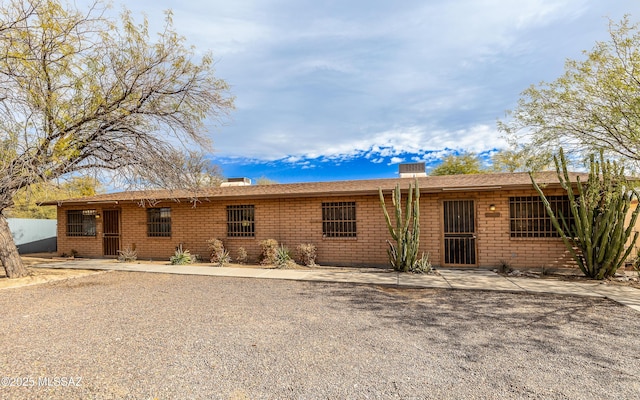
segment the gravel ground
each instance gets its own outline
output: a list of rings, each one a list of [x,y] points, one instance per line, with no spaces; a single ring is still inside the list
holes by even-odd
[[[389,399],[481,399],[485,398],[604,399],[638,398],[640,391],[640,313],[603,299],[472,291],[410,289],[344,284],[114,272],[37,286],[3,290],[0,305],[4,313],[0,325],[0,398],[103,399],[289,399]]]

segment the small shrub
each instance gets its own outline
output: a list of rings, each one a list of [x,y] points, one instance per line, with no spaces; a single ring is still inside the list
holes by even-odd
[[[226,251],[224,245],[222,241],[216,238],[211,239],[207,240],[208,250],[210,250],[210,261],[213,263],[219,263],[221,258]],[[228,251],[227,254],[228,256]]]
[[[302,243],[304,244],[299,244],[296,248],[298,260],[299,260],[301,264],[308,266],[315,266],[316,254],[317,249],[316,246],[310,243]]]
[[[242,264],[243,264],[247,261],[248,257],[246,250],[244,247],[240,247],[237,249],[236,258],[236,262]]]
[[[277,248],[276,255],[276,259],[275,263],[278,268],[286,268],[296,263],[292,259],[289,249],[283,245],[281,245]]]
[[[260,264],[263,265],[272,265],[277,263],[278,242],[274,239],[266,239],[259,243],[261,249]]]
[[[429,259],[430,257],[430,253],[422,253],[421,258],[416,260],[415,264],[413,266],[410,270],[410,272],[415,273],[424,274],[432,272],[432,265]]]
[[[127,263],[128,262],[135,262],[137,259],[137,252],[129,247],[129,245],[122,250],[118,250],[119,255],[118,256],[118,261],[121,262]]]
[[[75,258],[78,256],[78,252],[74,249],[71,249],[70,254],[71,254],[70,257]]]
[[[224,266],[232,261],[228,250],[223,250],[222,255],[221,253],[218,257],[218,261],[217,262],[219,267],[224,267]]]
[[[192,258],[190,253],[189,250],[183,250],[182,245],[179,245],[174,255],[170,257],[170,261],[172,265],[183,265],[192,263]]]
[[[500,260],[497,267],[498,273],[505,274],[507,274],[513,272],[513,268],[511,266],[508,261],[504,260]]]

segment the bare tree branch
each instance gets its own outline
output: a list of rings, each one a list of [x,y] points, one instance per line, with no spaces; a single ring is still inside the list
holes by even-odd
[[[8,0],[0,5],[0,211],[12,205],[14,195],[21,189],[33,184],[80,172],[103,169],[118,173],[145,172],[143,177],[168,175],[168,160],[176,160],[186,145],[195,157],[197,149],[208,149],[211,144],[204,125],[205,120],[221,121],[233,109],[233,100],[226,82],[215,77],[211,54],[196,58],[195,53],[173,29],[171,14],[167,13],[165,27],[154,42],[149,36],[147,20],[137,25],[128,11],[123,12],[118,22],[105,18],[105,5],[98,0],[85,12],[64,6],[56,0]],[[173,174],[177,182],[191,182]],[[182,163],[174,167],[196,167]],[[7,260],[0,258],[6,268]]]

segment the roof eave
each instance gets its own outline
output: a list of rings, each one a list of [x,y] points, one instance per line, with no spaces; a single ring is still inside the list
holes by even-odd
[[[218,201],[244,199],[281,199],[300,198],[323,197],[342,197],[364,195],[378,195],[378,189],[371,189],[367,188],[362,190],[352,190],[333,192],[321,191],[301,193],[269,193],[253,194],[241,193],[229,195],[209,195],[182,197],[166,197],[153,199],[159,202],[192,202],[196,199],[200,201]],[[510,185],[475,186],[467,187],[463,186],[457,187],[436,187],[420,188],[420,193],[427,194],[461,192],[479,192],[496,191],[519,190],[529,190],[533,189],[533,184],[516,184]],[[113,204],[111,205],[138,203],[145,199],[141,198],[131,198],[129,199],[107,200],[91,200],[73,199],[57,201],[50,201],[39,203],[40,206],[94,205],[105,204]],[[552,189],[561,188],[560,183],[541,183],[542,189]],[[383,193],[389,193],[394,189],[390,188],[382,188]]]

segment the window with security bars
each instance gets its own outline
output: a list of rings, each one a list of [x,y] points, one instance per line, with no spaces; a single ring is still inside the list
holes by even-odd
[[[90,210],[67,210],[67,236],[96,236],[96,209]]]
[[[255,237],[255,205],[229,205],[227,208],[227,237]]]
[[[147,211],[147,223],[148,237],[171,237],[171,208],[148,208]]]
[[[322,202],[322,215],[323,237],[345,238],[352,237],[356,237],[356,202]]]
[[[538,196],[522,196],[518,197],[510,197],[510,231],[511,237],[524,238],[550,238],[560,237],[553,224],[540,197]],[[570,204],[567,196],[546,196],[553,212],[559,219],[561,214],[565,219],[570,227],[574,224],[573,216],[570,210]]]

